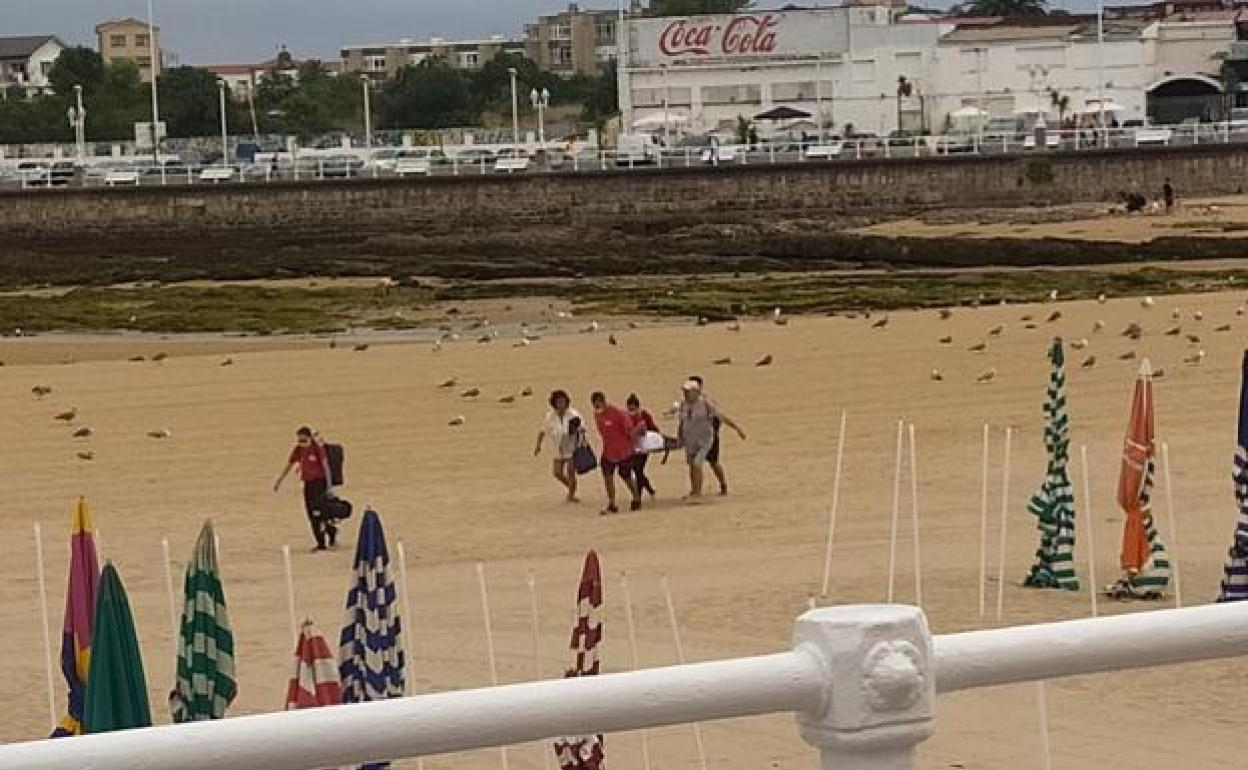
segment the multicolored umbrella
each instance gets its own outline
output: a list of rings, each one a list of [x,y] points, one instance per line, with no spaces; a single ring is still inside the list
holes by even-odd
[[[1224,570],[1225,574],[1218,599],[1219,602],[1242,601],[1248,599],[1248,351],[1244,352],[1242,367],[1238,433],[1238,443],[1234,459],[1233,477],[1236,501],[1239,512],[1232,545],[1229,550]]]
[[[338,659],[343,703],[348,704],[403,697],[405,684],[405,657],[402,642],[402,627],[396,599],[396,588],[387,571],[390,561],[380,517],[374,510],[367,510],[362,520],[355,555],[352,583],[347,595],[345,620],[341,635]],[[375,770],[388,767],[387,763],[362,765],[362,770]]]
[[[70,561],[61,653],[61,666],[68,690],[68,711],[53,731],[52,737],[62,737],[83,734],[82,722],[85,694],[91,655],[93,622],[98,590],[100,573],[91,520],[86,500],[80,497],[71,522]]]
[[[86,733],[93,734],[148,726],[152,724],[142,657],[126,592],[115,567],[108,561],[102,570],[93,625],[93,638],[83,718]]]
[[[565,672],[565,677],[573,677],[597,675],[600,671],[599,648],[603,633],[601,614],[603,587],[598,557],[592,549],[586,554],[577,596],[577,619],[571,635],[570,648],[573,653],[573,666]],[[602,770],[605,763],[604,739],[601,735],[562,738],[554,743],[554,750],[562,770]]]
[[[1154,425],[1154,405],[1151,368],[1148,361],[1144,360],[1137,378],[1124,446],[1118,489],[1118,501],[1126,516],[1120,561],[1124,576],[1107,590],[1110,594],[1119,598],[1160,598],[1169,582],[1170,567],[1165,548],[1159,537],[1151,509],[1151,501],[1154,485],[1156,448]]]
[[[187,565],[184,583],[184,603],[180,627],[175,686],[170,695],[170,704],[173,721],[179,723],[224,718],[226,709],[237,695],[234,660],[234,641],[219,573],[214,532],[211,523],[205,523],[198,538],[191,560]]]
[[[1047,421],[1044,438],[1048,459],[1045,479],[1041,487],[1030,499],[1027,509],[1037,517],[1040,542],[1036,554],[1036,561],[1024,582],[1027,587],[1056,588],[1074,591],[1080,590],[1074,566],[1073,553],[1076,537],[1074,497],[1067,469],[1069,457],[1069,422],[1065,392],[1064,352],[1061,337],[1054,337],[1049,352],[1051,367],[1046,402],[1043,409]]]
[[[295,660],[294,672],[289,682],[284,710],[294,710],[342,704],[342,694],[336,661],[327,641],[311,620],[306,620],[302,625],[294,656]]]

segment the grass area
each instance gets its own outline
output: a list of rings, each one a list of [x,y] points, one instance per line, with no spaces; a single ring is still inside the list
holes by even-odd
[[[1040,301],[1055,289],[1063,299],[1213,291],[1248,285],[1248,270],[1179,270],[1149,267],[1132,270],[1045,270],[831,274],[744,274],[737,276],[659,276],[607,279],[452,282],[435,288],[418,284],[397,288],[384,297],[367,287],[159,286],[139,288],[78,288],[61,293],[19,292],[0,296],[0,328],[6,332],[77,332],[125,330],[154,333],[240,333],[261,335],[336,332],[346,328],[399,329],[420,326],[417,315],[435,303],[538,296],[563,298],[577,306],[582,314],[704,318],[716,320],[767,313],[777,305],[790,314],[936,307],[983,303]]]

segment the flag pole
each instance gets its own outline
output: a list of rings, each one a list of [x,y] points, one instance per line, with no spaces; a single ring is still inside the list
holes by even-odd
[[[164,578],[171,623],[173,643],[175,647],[175,660],[180,650],[179,638],[180,634],[180,622],[174,588],[171,561],[171,553],[168,539],[164,538],[161,542],[164,567]]]
[[[1088,568],[1091,593],[1091,609],[1092,617],[1095,618],[1099,616],[1098,589],[1095,566],[1096,556],[1094,537],[1094,532],[1087,446],[1081,444],[1081,456],[1084,496],[1084,509],[1087,522],[1088,558]]]
[[[845,443],[847,416],[846,410],[842,409],[840,419],[839,433],[833,485],[833,492],[825,550],[824,568],[821,595],[827,597],[830,587],[830,578],[835,527],[838,512]]]
[[[998,564],[998,578],[996,608],[996,619],[999,624],[1002,620],[1003,616],[1008,515],[1012,428],[1007,426],[1005,435],[1002,486],[1002,504],[1000,522]]]
[[[621,587],[624,600],[624,605],[630,652],[632,670],[636,670],[640,668],[632,599],[626,572],[621,572]],[[649,730],[641,730],[641,742],[643,770],[651,770],[651,765],[649,743]]]
[[[396,543],[396,554],[398,558],[399,574],[404,622],[403,631],[409,631],[413,628],[413,624],[409,591],[409,585],[407,573],[407,562],[404,544],[401,540]],[[408,696],[415,694],[415,677],[409,674],[405,679],[405,692]],[[413,637],[409,634],[403,634],[408,639]]]
[[[978,594],[979,602],[979,615],[981,627],[986,615],[986,597],[988,518],[989,447],[990,429],[988,423],[983,425],[983,437],[981,487],[980,547],[980,565]]]
[[[900,498],[900,478],[902,467],[903,446],[904,438],[904,423],[900,419],[897,424],[897,429],[895,459],[895,469],[893,483],[892,514],[891,519],[888,579],[886,597],[886,602],[890,604],[894,602],[897,534],[899,520]]]
[[[34,523],[35,553],[42,623],[41,627],[44,644],[46,681],[49,711],[52,725],[56,725],[59,717],[55,693],[53,667],[53,655],[51,637],[49,629],[49,615],[42,534],[42,529],[39,522]]]
[[[289,622],[292,636],[297,642],[299,638],[299,628],[297,620],[293,572],[290,545],[283,545],[282,550],[288,605]]]
[[[535,681],[541,681],[543,677],[541,661],[540,626],[535,573],[530,569],[527,573],[526,580],[530,601],[531,631],[533,652]],[[550,758],[551,752],[546,741],[540,743],[543,759],[544,769],[550,770]]]
[[[1176,608],[1182,608],[1182,597],[1179,562],[1177,558],[1178,543],[1177,522],[1173,502],[1171,469],[1168,442],[1162,442],[1162,460],[1166,487],[1165,493],[1170,529],[1170,541],[1169,556],[1174,579],[1175,601]]]
[[[476,565],[482,608],[484,625],[487,647],[487,654],[492,686],[497,686],[499,682],[493,630],[492,626],[484,564],[479,561]],[[507,747],[502,745],[499,750],[503,770],[509,770],[509,759]]]
[[[664,574],[661,578],[661,584],[667,607],[675,645],[678,664],[685,665],[685,658],[673,598],[668,577]],[[700,723],[694,722],[693,730],[699,761],[700,770],[707,770],[706,752]]]
[[[912,516],[915,595],[915,605],[921,608],[923,603],[921,565],[920,534],[920,518],[917,477],[917,466],[915,434],[915,425],[911,422],[908,426],[909,442],[910,478],[912,505]]]

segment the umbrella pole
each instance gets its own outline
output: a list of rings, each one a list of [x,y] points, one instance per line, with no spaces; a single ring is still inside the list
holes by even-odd
[[[667,607],[676,650],[678,665],[685,665],[685,658],[672,594],[668,577],[664,574],[661,578],[661,584]],[[707,770],[706,752],[700,723],[696,722],[692,726],[701,770]]]
[[[526,580],[530,601],[531,628],[535,681],[541,681],[543,677],[541,661],[540,628],[536,583],[536,578],[531,568],[527,573]],[[551,754],[547,743],[543,740],[540,744],[544,767],[546,770],[550,770]]]
[[[34,530],[36,563],[42,624],[41,628],[44,642],[46,683],[49,709],[52,725],[57,724],[59,715],[55,696],[52,643],[49,628],[49,615],[46,580],[44,564],[44,554],[41,525],[36,522],[33,526]]]
[[[173,643],[175,648],[175,662],[180,651],[180,645],[179,641],[180,631],[179,613],[175,596],[171,562],[171,555],[169,542],[167,538],[161,540],[163,560],[165,585],[169,609]]]
[[[912,504],[912,518],[915,595],[915,606],[922,607],[923,602],[922,587],[920,537],[920,516],[917,477],[917,455],[915,441],[915,425],[911,422],[908,426],[909,440],[910,478]]]
[[[402,608],[404,621],[403,630],[407,632],[412,631],[412,615],[407,572],[407,562],[405,548],[402,541],[397,541],[396,546],[396,553],[398,561],[400,588],[402,599]],[[405,695],[415,695],[415,677],[409,672],[405,679]],[[408,639],[412,638],[410,633],[405,633],[404,636]]]
[[[1007,426],[1005,436],[1002,487],[1002,504],[1000,522],[998,564],[998,578],[996,608],[996,622],[1001,623],[1003,616],[1008,515],[1012,428]]]
[[[829,591],[834,535],[838,509],[842,476],[847,416],[846,409],[841,412],[834,477],[832,502],[829,517],[828,530],[825,548],[824,566],[821,595],[826,597]]]
[[[287,594],[289,621],[292,637],[298,640],[299,636],[299,629],[297,621],[294,585],[290,545],[282,545],[283,562]]]
[[[1087,521],[1088,559],[1088,569],[1090,585],[1091,603],[1091,615],[1094,619],[1099,616],[1098,595],[1098,588],[1095,569],[1096,553],[1094,539],[1094,529],[1087,446],[1081,445],[1081,458],[1083,482],[1085,517]]]
[[[1169,547],[1169,560],[1171,560],[1171,569],[1174,574],[1174,608],[1183,609],[1183,585],[1178,576],[1178,521],[1174,516],[1174,499],[1173,486],[1169,472],[1169,444],[1162,441],[1162,471],[1166,477],[1166,510],[1171,526],[1171,547]]]
[[[1045,680],[1041,680],[1036,683],[1036,689],[1038,713],[1038,724],[1040,736],[1042,770],[1053,770],[1052,760],[1047,702],[1047,686]]]
[[[980,566],[978,586],[979,616],[981,627],[986,615],[987,546],[988,530],[988,487],[989,465],[989,448],[990,428],[986,423],[983,427],[983,438],[981,484],[980,550]]]
[[[900,503],[900,491],[904,435],[904,423],[900,419],[897,424],[897,428],[891,523],[888,578],[886,597],[886,602],[890,604],[894,602],[897,535]]]
[[[639,659],[632,599],[626,572],[621,572],[621,587],[624,600],[624,606],[630,652],[632,670],[639,670]],[[643,770],[651,770],[649,742],[649,730],[641,730],[641,742]]]
[[[498,686],[499,682],[494,638],[492,626],[484,564],[479,561],[476,566],[481,600],[485,633],[487,645],[487,654],[492,686]],[[502,770],[509,770],[509,758],[507,748],[504,746],[499,748]]]

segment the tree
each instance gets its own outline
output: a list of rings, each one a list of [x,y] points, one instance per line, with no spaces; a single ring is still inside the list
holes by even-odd
[[[613,59],[606,69],[596,77],[592,79],[588,92],[582,100],[582,119],[593,123],[598,124],[619,113],[619,106],[617,68],[617,63]]]
[[[730,14],[748,10],[753,4],[753,0],[651,0],[647,14],[653,16],[688,16],[712,14]]]
[[[1051,106],[1058,110],[1059,118],[1059,129],[1065,122],[1065,117],[1070,105],[1070,96],[1059,93],[1056,89],[1051,88],[1049,92]]]
[[[1031,17],[1044,16],[1048,14],[1048,0],[971,0],[958,8],[962,15],[980,17]]]
[[[49,84],[54,92],[64,95],[71,94],[75,85],[82,85],[85,96],[92,94],[104,86],[106,79],[106,66],[100,54],[93,50],[82,46],[75,46],[62,51],[48,75]]]
[[[405,67],[383,86],[380,102],[380,128],[395,128],[438,129],[477,123],[480,111],[474,109],[473,100],[468,78],[459,70],[453,69],[442,59],[428,59],[417,65]]]
[[[281,64],[258,84],[255,100],[261,130],[265,132],[295,135],[304,141],[333,132],[350,130],[362,126],[362,94],[359,82],[355,77],[332,77],[320,61],[308,61],[300,65],[296,78],[283,74],[277,69],[289,69],[289,63]]]
[[[166,123],[168,136],[183,137],[216,136],[220,131],[219,91],[216,77],[210,71],[185,66],[164,70],[157,81],[161,108],[161,117]],[[244,124],[238,106],[227,89],[226,100],[228,125],[234,126],[233,132],[239,132]]]

